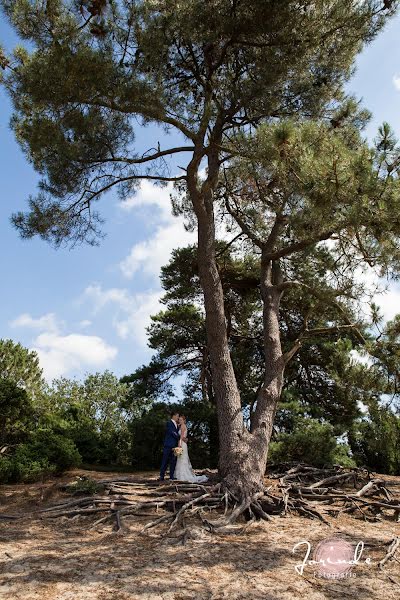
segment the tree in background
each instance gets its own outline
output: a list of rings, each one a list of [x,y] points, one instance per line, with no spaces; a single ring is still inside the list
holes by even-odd
[[[349,1],[310,3],[226,0],[179,2],[149,1],[121,4],[91,3],[78,6],[60,0],[43,6],[23,0],[17,3],[3,0],[2,5],[18,33],[36,46],[33,53],[19,47],[7,61],[5,81],[16,110],[12,121],[16,136],[37,170],[44,175],[37,198],[30,197],[30,213],[14,215],[14,221],[26,238],[37,234],[58,244],[67,241],[97,241],[98,225],[94,202],[115,185],[126,197],[142,178],[183,183],[182,206],[197,225],[199,275],[205,302],[205,322],[219,426],[220,472],[224,485],[247,507],[262,483],[274,415],[281,392],[283,365],[294,352],[282,354],[279,339],[278,306],[286,281],[281,280],[278,267],[283,247],[304,246],[330,237],[324,227],[322,238],[316,238],[315,224],[320,225],[321,208],[326,200],[331,208],[335,166],[323,173],[319,195],[312,192],[310,168],[301,170],[306,179],[295,184],[292,171],[285,182],[279,175],[285,172],[285,134],[282,144],[266,129],[263,147],[270,155],[261,157],[278,177],[266,191],[275,198],[295,194],[306,205],[302,219],[298,209],[294,220],[284,211],[272,212],[255,238],[266,246],[262,258],[261,293],[264,305],[265,380],[257,398],[251,432],[244,425],[239,389],[229,348],[223,290],[215,255],[215,205],[225,170],[240,146],[231,139],[271,120],[290,116],[339,118],[332,105],[343,99],[342,84],[349,77],[355,55],[365,42],[372,40],[397,7],[397,2]],[[388,177],[380,178],[376,160],[370,164],[367,157],[344,143],[339,149],[349,162],[333,196],[338,206],[361,186],[363,199],[368,205],[377,194],[382,196],[383,211],[393,199],[393,184],[384,192]],[[184,142],[172,148],[151,150],[139,156],[133,149],[133,123],[137,117],[181,132]],[[180,164],[185,161],[182,175],[172,177],[164,160],[167,155],[179,156]],[[240,226],[234,190],[229,189],[229,211]],[[314,138],[311,156],[315,162],[323,149]],[[207,169],[204,180],[199,176],[204,165]],[[372,225],[363,211],[364,225]],[[248,227],[248,204],[244,222]],[[245,192],[246,178],[239,187]],[[356,243],[349,227],[348,236]]]
[[[383,325],[383,319],[377,307],[373,306],[373,321],[377,329],[376,341],[369,346],[368,359],[368,368],[365,373],[359,375],[359,380],[370,389],[370,396],[366,401],[368,412],[355,421],[349,432],[349,442],[354,456],[358,463],[364,464],[379,472],[396,475],[400,475],[400,409],[399,394],[400,354],[400,315]]]
[[[6,444],[12,444],[19,441],[22,435],[26,430],[33,413],[33,409],[31,401],[25,389],[23,389],[11,380],[2,378],[0,381],[0,448]]]
[[[56,432],[49,425],[50,421],[53,425],[58,421],[55,409],[48,401],[46,389],[37,355],[11,340],[0,340],[0,367],[2,376],[0,382],[0,482],[17,481],[32,481],[53,473],[59,472],[66,468],[78,465],[82,459],[72,439]]]
[[[54,381],[47,391],[47,417],[52,428],[72,439],[76,445],[84,462],[92,464],[129,464],[130,458],[130,437],[128,426],[133,417],[138,417],[141,401],[127,403],[129,385],[119,382],[118,378],[109,371],[104,372],[87,375],[83,382],[62,378]]]
[[[396,277],[399,270],[399,182],[397,169],[399,149],[389,127],[385,125],[381,128],[374,147],[370,147],[362,140],[359,129],[365,117],[350,103],[339,112],[333,123],[313,122],[294,123],[290,121],[259,127],[255,134],[238,137],[238,158],[225,168],[219,191],[221,204],[250,242],[259,251],[261,263],[261,296],[263,303],[263,321],[265,368],[263,385],[257,400],[252,426],[253,458],[246,469],[254,474],[263,462],[260,457],[269,439],[282,386],[286,366],[306,340],[314,340],[320,336],[349,331],[365,345],[367,341],[360,331],[369,324],[361,314],[359,301],[365,296],[366,287],[358,276],[360,269],[370,268],[378,274]],[[280,328],[280,306],[283,295],[294,295],[307,311],[282,348]],[[293,265],[320,246],[325,250],[319,257],[319,271],[310,281],[305,271],[299,279]],[[331,308],[330,327],[321,326],[320,315],[325,306]],[[303,290],[310,292],[314,299],[307,303]],[[238,450],[237,459],[245,452]]]
[[[27,391],[8,379],[0,379],[0,456],[0,481],[29,481],[79,465],[83,462],[92,465],[130,465],[132,461],[132,427],[142,413],[145,402],[128,397],[129,385],[121,382],[109,371],[87,375],[82,382],[62,378],[44,386],[33,404]]]
[[[37,353],[26,348],[10,339],[6,340],[0,338],[0,378],[10,380],[16,385],[24,389],[33,401],[39,397],[44,383],[42,370],[39,364],[39,359]]]

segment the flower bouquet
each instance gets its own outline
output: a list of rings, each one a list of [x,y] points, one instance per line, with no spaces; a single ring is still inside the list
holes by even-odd
[[[180,447],[177,447],[173,448],[174,455],[177,457],[181,456],[183,452],[183,449]]]

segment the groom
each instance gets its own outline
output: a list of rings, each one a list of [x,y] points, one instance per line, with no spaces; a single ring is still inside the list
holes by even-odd
[[[179,424],[178,426],[179,417],[179,413],[175,411],[170,414],[171,418],[167,423],[164,441],[162,461],[160,472],[160,481],[164,481],[166,469],[169,463],[170,467],[169,472],[171,480],[175,480],[174,475],[177,459],[173,451],[173,448],[177,447],[180,437]]]

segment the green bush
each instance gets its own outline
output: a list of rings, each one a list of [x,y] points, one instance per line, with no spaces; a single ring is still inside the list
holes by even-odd
[[[400,475],[400,417],[393,413],[391,410],[384,407],[375,407],[370,409],[370,413],[368,418],[364,418],[357,423],[353,425],[349,433],[349,442],[353,453],[358,465],[362,466],[365,465],[375,472],[392,475]]]
[[[56,468],[55,465],[50,464],[47,458],[33,460],[29,453],[24,452],[25,449],[23,449],[13,457],[12,466],[11,480],[21,482],[32,482],[47,476],[55,472]]]
[[[346,445],[338,444],[333,427],[330,423],[321,423],[314,419],[299,418],[296,421],[295,431],[288,433],[282,433],[278,434],[277,440],[270,443],[268,459],[268,463],[293,462],[299,461],[318,467],[330,466],[338,463],[344,466],[355,466],[355,462],[348,454],[348,448]]]
[[[23,389],[14,382],[8,379],[0,378],[0,446],[11,443],[17,443],[23,440],[29,427],[30,423],[32,423],[33,409],[31,401],[25,389]]]
[[[356,467],[357,465],[356,461],[351,455],[351,450],[348,444],[338,444],[335,449],[333,455],[333,463],[338,464],[344,467]]]
[[[34,481],[44,476],[54,473],[59,473],[68,468],[78,466],[81,462],[81,457],[73,441],[65,437],[50,430],[40,429],[31,434],[28,441],[18,446],[12,456],[8,457],[2,458],[0,462],[0,482],[4,483],[10,481]]]
[[[47,459],[49,463],[55,466],[58,473],[64,470],[81,464],[81,457],[73,441],[68,438],[49,430],[40,429],[34,432],[27,443],[19,446],[18,450],[21,451],[23,450],[34,459],[42,460]]]
[[[104,491],[104,485],[99,483],[95,480],[91,478],[83,477],[78,477],[76,481],[66,486],[66,490],[73,495],[80,495],[78,494],[89,495],[96,494]]]
[[[12,477],[13,471],[13,464],[9,457],[5,456],[0,456],[0,483],[5,483],[9,481]]]

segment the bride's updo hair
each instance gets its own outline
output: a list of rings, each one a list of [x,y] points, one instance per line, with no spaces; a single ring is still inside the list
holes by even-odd
[[[186,416],[182,414],[180,414],[180,418],[182,418],[186,424]]]

